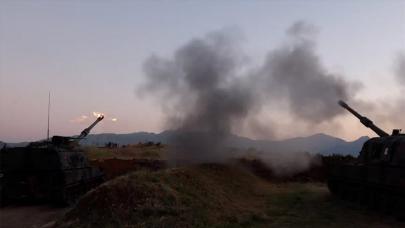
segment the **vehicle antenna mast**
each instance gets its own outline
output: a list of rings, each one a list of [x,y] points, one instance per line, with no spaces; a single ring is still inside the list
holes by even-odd
[[[50,92],[49,90],[48,97],[48,112],[47,127],[47,141],[49,141],[50,137],[49,139],[49,135],[50,119]]]

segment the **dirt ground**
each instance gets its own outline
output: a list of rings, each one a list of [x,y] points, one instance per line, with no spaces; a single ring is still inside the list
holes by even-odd
[[[46,205],[32,205],[28,206],[26,205],[22,206],[16,205],[10,205],[0,209],[0,228],[40,228],[51,227],[57,219],[61,217],[68,208],[63,208]]]

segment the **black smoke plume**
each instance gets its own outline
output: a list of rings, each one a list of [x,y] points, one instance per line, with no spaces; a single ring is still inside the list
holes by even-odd
[[[171,61],[156,57],[153,57],[147,60],[144,67],[148,79],[147,90],[154,91],[162,96],[163,100],[174,107],[167,115],[169,124],[180,132],[173,140],[173,145],[177,146],[172,155],[179,160],[203,162],[204,161],[212,161],[226,159],[223,149],[225,140],[230,134],[232,126],[246,117],[255,103],[251,88],[247,81],[237,76],[239,65],[243,63],[243,59],[238,47],[236,38],[222,32],[215,32],[201,39],[194,39],[176,51]]]
[[[327,72],[315,52],[314,34],[317,29],[299,21],[286,31],[289,39],[287,44],[269,53],[265,62],[257,69],[250,68],[247,59],[242,50],[239,37],[228,30],[211,33],[204,37],[194,39],[178,49],[170,59],[152,56],[144,63],[144,70],[147,80],[142,89],[143,93],[150,94],[157,97],[167,115],[168,126],[181,132],[172,140],[173,149],[169,152],[169,159],[177,161],[197,162],[222,161],[231,156],[225,148],[228,137],[250,117],[254,116],[262,109],[275,109],[276,100],[282,100],[287,103],[291,113],[303,121],[314,124],[333,119],[343,111],[335,104],[338,99],[346,99],[348,95],[348,83],[338,76]],[[264,129],[257,126],[251,126],[255,129]],[[272,129],[272,125],[265,128]]]

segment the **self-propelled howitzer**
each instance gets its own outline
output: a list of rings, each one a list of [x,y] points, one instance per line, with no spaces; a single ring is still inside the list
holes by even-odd
[[[78,142],[87,136],[93,127],[103,119],[103,116],[99,116],[89,127],[83,130],[79,136],[75,137],[57,136],[53,136],[51,141],[32,142],[27,147],[17,147],[11,148],[5,147],[0,150],[0,203],[3,204],[8,201],[28,199],[33,200],[45,200],[59,203],[68,204],[75,201],[79,195],[102,182],[104,178],[104,174],[97,168],[91,167],[85,154]]]
[[[331,192],[336,195],[353,200],[364,201],[374,206],[380,207],[394,212],[404,217],[405,201],[405,134],[400,134],[401,130],[395,129],[391,135],[390,135],[378,127],[370,120],[366,117],[362,116],[343,101],[339,101],[339,105],[346,109],[360,120],[361,123],[375,132],[380,137],[371,138],[365,142],[358,156],[354,161],[350,162],[337,163],[329,164],[328,175],[328,186]]]

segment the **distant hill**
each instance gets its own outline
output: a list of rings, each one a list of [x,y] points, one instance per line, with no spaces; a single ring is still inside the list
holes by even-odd
[[[287,151],[295,152],[297,151],[302,152],[317,153],[325,155],[336,154],[352,155],[357,156],[364,142],[370,138],[366,137],[361,137],[354,141],[350,142],[331,136],[324,134],[317,134],[307,137],[300,137],[283,140],[274,141],[268,140],[254,140],[249,138],[233,135],[229,136],[226,144],[231,147],[244,149],[251,148],[255,148],[260,150]],[[126,134],[115,134],[111,133],[95,134],[90,135],[85,139],[81,141],[81,145],[89,145],[102,146],[109,142],[117,143],[120,145],[135,144],[141,142],[147,142],[149,141],[165,143],[169,143],[171,138],[176,136],[180,132],[168,130],[160,133],[138,132]],[[28,144],[25,142],[21,143],[6,144],[10,146],[24,146]],[[5,144],[0,141],[0,148]]]
[[[318,134],[307,137],[300,137],[277,141],[265,140],[254,140],[249,138],[232,135],[228,138],[226,144],[231,147],[242,148],[253,148],[265,150],[268,149],[283,151],[304,151],[312,153],[318,153],[326,155],[334,154],[334,153],[347,155],[348,154],[357,156],[364,142],[370,138],[364,136],[354,141],[350,142],[331,136],[324,134]],[[140,142],[145,142],[150,141],[166,143],[170,142],[170,138],[174,137],[179,132],[173,131],[164,131],[160,133],[155,133],[141,132],[126,134],[100,134],[90,135],[80,143],[84,145],[96,145],[101,146],[109,142],[117,143],[121,145],[130,144],[134,144]]]
[[[0,149],[3,148],[3,147],[6,143],[8,147],[21,147],[25,146],[29,144],[29,142],[25,142],[13,143],[8,143],[0,141]]]
[[[81,140],[81,145],[94,145],[101,146],[109,142],[117,143],[120,145],[135,144],[141,142],[146,142],[151,141],[155,142],[168,143],[171,137],[173,137],[176,131],[164,131],[160,133],[139,132],[126,134],[118,134],[110,133],[96,134],[88,135],[85,139]]]

